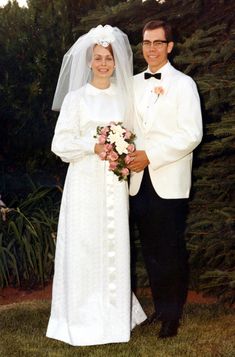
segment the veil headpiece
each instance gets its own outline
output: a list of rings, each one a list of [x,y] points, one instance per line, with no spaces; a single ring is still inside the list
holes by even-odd
[[[87,33],[79,38],[63,57],[61,68],[53,101],[52,110],[59,111],[61,107],[65,95],[70,91],[76,90],[82,87],[91,80],[91,70],[89,66],[91,61],[93,48],[95,44],[101,45],[104,47],[112,46],[115,63],[115,70],[113,74],[112,81],[116,84],[118,93],[120,96],[120,106],[122,102],[125,107],[125,111],[130,111],[130,108],[132,100],[132,77],[133,73],[132,52],[130,44],[127,35],[117,28],[109,25],[98,25],[97,27],[93,28]]]

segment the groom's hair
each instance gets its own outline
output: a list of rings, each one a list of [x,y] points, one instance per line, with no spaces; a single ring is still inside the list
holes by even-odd
[[[144,36],[145,31],[148,30],[154,30],[159,28],[163,28],[163,29],[165,33],[166,40],[169,42],[174,41],[173,38],[172,28],[170,24],[169,25],[166,21],[160,20],[152,20],[148,22],[144,26],[142,34]]]

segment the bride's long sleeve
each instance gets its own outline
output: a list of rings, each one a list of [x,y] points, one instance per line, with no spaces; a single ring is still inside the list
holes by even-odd
[[[87,155],[94,155],[94,148],[96,141],[92,136],[82,136],[81,134],[79,122],[80,122],[79,113],[79,101],[78,92],[74,91],[67,94],[62,105],[61,109],[55,129],[54,136],[52,142],[51,150],[65,162],[73,162],[78,160],[82,158]]]

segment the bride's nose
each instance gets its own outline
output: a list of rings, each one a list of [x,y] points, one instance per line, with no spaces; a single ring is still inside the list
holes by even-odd
[[[107,59],[103,58],[102,57],[101,64],[105,66],[106,64],[106,60]]]

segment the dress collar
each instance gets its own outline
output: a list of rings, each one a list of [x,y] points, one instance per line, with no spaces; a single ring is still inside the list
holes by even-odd
[[[100,89],[96,87],[95,87],[89,83],[87,83],[86,88],[86,92],[88,95],[92,95],[95,96],[101,94],[111,95],[112,96],[116,94],[116,88],[114,84],[112,82],[109,87],[105,89]]]

